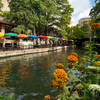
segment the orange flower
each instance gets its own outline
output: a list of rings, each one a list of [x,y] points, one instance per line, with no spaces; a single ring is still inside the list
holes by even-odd
[[[95,55],[96,57],[100,57],[100,55]]]
[[[54,80],[51,81],[51,86],[52,86],[58,89],[60,88],[64,88],[62,87],[66,86],[66,82],[68,78],[68,74],[62,69],[57,69],[53,72],[53,76]]]
[[[64,65],[60,63],[59,63],[55,65],[57,66],[55,67],[60,68],[64,68]]]
[[[86,58],[87,57],[82,57],[79,59],[84,61]]]
[[[68,74],[62,69],[56,69],[53,73],[54,80],[55,79],[64,79],[66,82],[67,77],[68,79]]]
[[[94,28],[100,28],[100,23],[93,23],[91,26]]]
[[[67,85],[66,84],[66,83],[61,81],[51,80],[51,86],[52,86],[58,89],[62,88]]]
[[[72,52],[71,55],[78,57],[78,54],[76,52]]]
[[[71,55],[67,57],[68,61],[74,63],[78,61],[78,58],[76,56],[72,55]]]
[[[96,61],[97,65],[100,65],[100,61]]]
[[[44,100],[50,100],[50,96],[48,95],[47,94],[44,98]]]

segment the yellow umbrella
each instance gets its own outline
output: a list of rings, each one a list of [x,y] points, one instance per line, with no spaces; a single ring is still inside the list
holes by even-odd
[[[4,37],[4,33],[0,33],[0,38],[3,38]]]
[[[50,36],[48,36],[48,39],[52,39],[52,37]]]

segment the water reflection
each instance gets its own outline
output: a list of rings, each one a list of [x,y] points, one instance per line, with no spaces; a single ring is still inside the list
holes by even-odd
[[[13,92],[10,89],[12,89],[13,89],[13,91],[16,95],[18,99],[19,100],[43,100],[44,95],[50,94],[54,95],[56,93],[54,89],[50,87],[50,81],[52,77],[52,72],[53,72],[55,68],[55,64],[61,62],[61,63],[65,63],[66,61],[66,56],[68,55],[68,51],[66,50],[62,50],[64,51],[44,52],[46,53],[33,54],[20,56],[7,58],[5,59],[1,59],[0,62],[0,66],[3,66],[1,67],[0,68],[0,80],[3,80],[1,81],[0,82],[0,86],[7,87],[8,89],[9,87],[9,91]]]

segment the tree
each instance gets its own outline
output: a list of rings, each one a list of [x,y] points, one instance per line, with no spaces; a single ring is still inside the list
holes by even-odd
[[[71,6],[68,1],[69,0],[55,0],[57,6],[58,12],[59,10],[58,18],[58,22],[55,24],[59,27],[60,27],[59,33],[62,33],[63,36],[66,36],[67,35],[66,28],[67,30],[69,23],[70,25],[71,20],[71,16],[73,11],[73,7],[72,9]]]
[[[100,7],[100,0],[95,0],[96,5],[92,8],[90,12],[90,16],[92,17],[92,23],[100,23],[100,9],[99,11]],[[99,36],[100,38],[99,31],[100,33],[100,28],[92,28],[93,37],[95,40],[99,39],[100,41],[100,39]]]
[[[91,10],[89,15],[94,19],[100,18],[100,9],[99,11],[100,7],[100,0],[95,0],[95,4],[96,4]]]
[[[86,33],[86,34],[91,33],[91,21],[89,20],[85,20],[87,21],[83,21],[83,25],[81,27],[82,31]]]
[[[14,22],[18,25],[24,25],[25,29],[25,31],[30,30],[33,32],[33,30],[37,30],[35,31],[40,34],[43,33],[45,34],[50,32],[51,30],[54,31],[54,25],[58,27],[59,28],[55,31],[57,32],[62,32],[62,31],[66,33],[66,28],[68,24],[69,24],[71,19],[71,15],[73,10],[69,4],[67,0],[59,0],[61,1],[57,0],[11,0],[10,3],[10,10],[11,8],[10,16],[10,20]],[[59,30],[60,28],[60,31]]]
[[[11,12],[11,20],[17,24],[20,25],[24,25],[25,27],[25,29],[26,31],[30,29],[31,30],[33,31],[36,27],[38,33],[45,32],[42,30],[45,30],[45,27],[49,26],[48,25],[49,20],[53,18],[52,17],[51,15],[57,12],[55,10],[55,6],[56,7],[54,2],[49,0],[21,0],[15,1],[17,0],[11,0],[10,4]]]
[[[80,25],[75,25],[77,26],[73,26],[69,28],[68,32],[69,34],[68,33],[68,38],[73,39],[82,39],[84,37],[84,33],[85,34],[79,26]]]
[[[0,12],[2,7],[3,7],[3,4],[0,0]]]
[[[26,33],[28,29],[29,31],[29,29],[33,31],[34,27],[34,25],[37,25],[38,19],[38,17],[37,17],[33,8],[32,5],[33,1],[32,3],[31,0],[16,0],[18,1],[14,0],[11,0],[10,5],[10,10],[11,8],[10,15],[10,20],[18,25],[22,26],[20,25],[22,25],[26,28],[25,29],[24,33]],[[19,28],[19,26],[17,27]]]

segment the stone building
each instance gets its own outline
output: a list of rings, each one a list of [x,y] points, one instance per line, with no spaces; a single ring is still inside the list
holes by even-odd
[[[79,23],[80,27],[82,27],[85,20],[86,21],[91,21],[91,18],[89,17],[84,17],[86,18],[82,18],[80,19],[78,25]]]
[[[0,9],[3,11],[10,11],[8,0],[1,0],[1,1],[3,5],[4,6]]]
[[[9,27],[13,27],[12,26],[11,22],[7,21],[5,21],[3,17],[0,16],[0,33],[5,33],[10,30]],[[3,5],[3,8],[2,6],[1,11],[10,11],[8,0],[1,0],[1,1]]]

